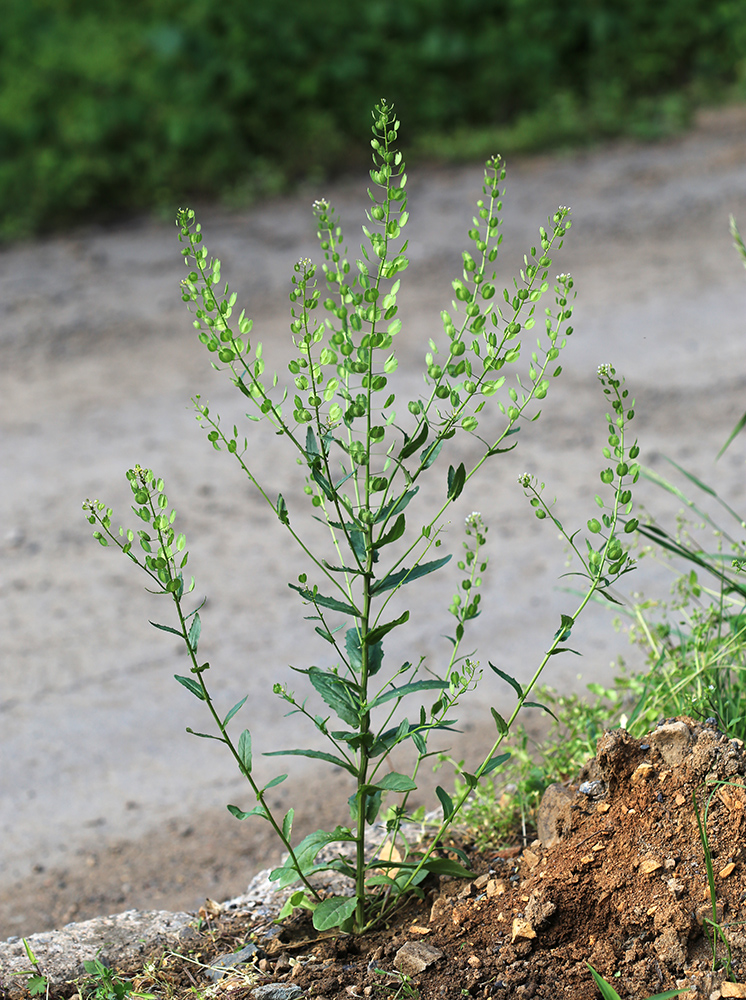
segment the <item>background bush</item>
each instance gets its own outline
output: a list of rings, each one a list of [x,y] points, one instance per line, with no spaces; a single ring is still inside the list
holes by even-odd
[[[4,0],[0,41],[0,236],[9,238],[86,219],[177,203],[188,195],[242,199],[277,190],[313,169],[317,174],[354,166],[361,128],[379,97],[394,101],[408,129],[403,142],[423,155],[481,156],[493,151],[497,134],[503,151],[627,131],[653,135],[684,123],[693,101],[710,99],[746,78],[746,24],[742,0],[507,0],[325,0],[11,0]]]

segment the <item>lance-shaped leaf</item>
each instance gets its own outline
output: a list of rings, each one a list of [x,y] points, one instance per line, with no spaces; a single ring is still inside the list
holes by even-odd
[[[268,814],[264,806],[260,804],[248,811],[243,811],[234,805],[229,804],[227,807],[228,810],[236,819],[243,820],[251,816],[256,815],[268,820],[269,818]]]
[[[289,755],[306,757],[312,759],[317,759],[326,761],[342,768],[354,775],[357,773],[355,767],[347,761],[342,758],[328,752],[309,749],[291,749],[281,751],[265,752],[263,756],[282,756]]]
[[[238,745],[237,750],[238,755],[244,770],[247,775],[251,773],[252,767],[252,756],[251,735],[249,730],[245,729],[241,734]]]
[[[375,549],[379,549],[386,545],[399,539],[404,534],[405,528],[405,515],[400,513],[391,529],[387,532],[381,535],[378,540],[373,543]]]
[[[445,565],[452,557],[448,555],[439,559],[416,565],[410,569],[403,569],[389,575],[380,580],[374,582],[371,588],[371,594],[378,594],[412,582],[433,572]]]
[[[463,462],[455,469],[450,465],[448,472],[447,499],[454,500],[458,498],[463,490],[465,484],[466,474],[464,463]]]
[[[196,653],[201,632],[201,620],[199,614],[195,614],[188,635],[188,644],[191,650]]]
[[[496,725],[497,730],[500,735],[507,735],[509,731],[509,727],[506,721],[493,706],[490,710]]]
[[[379,642],[385,635],[396,627],[408,621],[411,613],[407,610],[397,619],[381,625],[369,631],[366,635],[364,641],[367,646],[372,646]]]
[[[348,630],[345,635],[345,645],[350,665],[353,670],[359,673],[362,668],[362,651],[359,632],[354,628]],[[383,655],[382,643],[379,641],[368,645],[368,676],[372,677],[379,671],[382,663]]]
[[[359,726],[361,705],[358,686],[334,673],[324,671],[317,667],[313,666],[306,671],[312,684],[327,705],[345,722],[354,727]]]
[[[476,874],[457,862],[450,860],[431,857],[424,862],[423,867],[426,871],[436,874],[443,875],[447,875],[460,878],[474,878]]]
[[[223,721],[223,727],[227,726],[228,722],[233,718],[247,700],[249,695],[247,695],[233,706],[229,711]]]
[[[429,432],[429,425],[424,421],[419,430],[411,437],[407,438],[399,454],[400,459],[404,459],[409,457],[423,445],[427,439]]]
[[[288,586],[299,593],[303,599],[323,607],[356,617],[361,617],[358,611],[351,605],[335,598],[327,597],[317,592],[316,593],[308,588],[289,583]]]
[[[441,451],[443,444],[443,438],[435,443],[425,448],[420,455],[420,460],[422,465],[422,469],[425,470],[429,468],[433,465]]]
[[[371,709],[392,699],[399,699],[417,691],[434,689],[445,690],[449,688],[449,683],[446,681],[433,679],[429,680],[414,681],[398,687],[388,689],[375,698],[369,707]]]
[[[286,525],[290,524],[288,508],[285,500],[282,494],[278,494],[276,509],[277,515],[281,523]]]
[[[174,634],[183,639],[183,633],[175,628],[150,621],[150,624],[157,629]]]
[[[320,487],[329,500],[334,500],[334,492],[332,487],[328,480],[325,478],[319,470],[314,469],[312,473],[312,478]]]
[[[198,698],[203,701],[206,699],[200,684],[192,678],[178,675],[174,675],[175,679],[188,690]]]
[[[500,677],[511,685],[516,692],[519,698],[523,698],[523,690],[519,682],[514,678],[490,662],[489,663],[490,668]]]
[[[375,519],[375,523],[379,523],[386,520],[391,516],[400,514],[408,505],[413,497],[417,494],[419,487],[415,487],[404,493],[398,498],[384,505],[378,513]]]
[[[483,776],[490,773],[510,759],[511,753],[503,753],[488,760],[481,772]]]
[[[448,820],[454,811],[454,807],[452,799],[448,794],[441,786],[436,786],[436,794],[443,808],[444,820]]]

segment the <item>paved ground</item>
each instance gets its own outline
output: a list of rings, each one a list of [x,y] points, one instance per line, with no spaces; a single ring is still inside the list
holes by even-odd
[[[184,664],[176,643],[146,624],[163,613],[134,570],[117,553],[97,547],[79,508],[84,497],[102,497],[124,514],[128,498],[123,472],[137,461],[163,474],[188,536],[198,592],[207,594],[202,649],[214,665],[214,687],[227,704],[250,692],[246,719],[258,750],[308,742],[271,693],[272,683],[326,650],[315,650],[287,583],[304,565],[225,455],[214,453],[195,424],[188,399],[200,392],[230,421],[243,410],[194,337],[177,289],[183,270],[173,225],[140,220],[7,248],[0,255],[0,463],[0,629],[2,648],[0,808],[0,935],[31,932],[63,919],[133,905],[195,906],[206,895],[239,890],[269,848],[259,827],[240,826],[224,812],[226,801],[247,802],[229,761],[214,747],[184,734],[184,726],[204,727],[198,704],[171,679]],[[642,460],[664,471],[663,453],[696,470],[737,504],[744,486],[741,444],[715,466],[712,458],[745,407],[744,332],[746,277],[727,235],[730,211],[746,227],[746,108],[707,114],[689,135],[655,146],[617,145],[587,153],[528,159],[509,164],[502,270],[509,277],[557,204],[572,205],[573,229],[552,271],[572,271],[578,292],[573,336],[541,420],[521,436],[520,448],[492,465],[457,514],[480,509],[490,527],[490,565],[472,645],[523,680],[530,676],[570,599],[554,588],[565,558],[553,531],[533,518],[515,478],[525,469],[544,479],[566,521],[580,525],[593,513],[606,410],[594,373],[599,362],[613,361],[636,397]],[[322,193],[339,207],[353,249],[366,202],[365,177],[230,215],[207,206],[201,213],[208,246],[223,260],[223,270],[255,319],[254,336],[264,341],[270,364],[281,365],[289,346],[287,294],[292,265],[302,254],[317,258],[309,202]],[[403,283],[398,389],[417,393],[426,338],[439,335],[439,310],[448,304],[482,176],[479,166],[411,172],[410,268]],[[611,678],[611,662],[630,652],[603,609],[592,609],[574,635],[584,658],[558,658],[545,680],[564,690]],[[444,655],[445,611],[455,582],[444,573],[412,596],[412,625],[404,655]],[[338,778],[300,770],[290,791],[307,824],[324,821],[348,793]],[[509,710],[511,692],[490,678],[462,716],[466,729],[459,752],[476,755],[491,729],[484,717],[487,702]],[[292,503],[301,482],[285,484],[274,438],[259,434],[251,460]],[[664,596],[667,577],[643,568],[631,586]],[[648,486],[639,495],[653,510],[676,511]],[[461,546],[456,517],[447,544]]]

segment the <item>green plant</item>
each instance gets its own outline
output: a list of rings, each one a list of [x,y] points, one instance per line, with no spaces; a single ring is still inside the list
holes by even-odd
[[[31,967],[30,969],[14,973],[13,976],[26,977],[26,985],[31,997],[43,994],[49,998],[50,983],[48,978],[41,970],[40,964],[26,938],[22,938],[22,942]]]
[[[129,997],[141,1000],[154,1000],[154,994],[136,992],[132,982],[117,977],[113,970],[105,965],[97,958],[84,961],[83,965],[87,975],[78,981],[79,994],[82,1000],[124,1000]]]
[[[293,279],[291,328],[297,353],[288,365],[293,382],[286,388],[266,372],[260,343],[252,350],[246,313],[231,321],[237,294],[219,290],[221,263],[209,257],[192,210],[178,213],[179,238],[190,270],[181,296],[194,311],[199,339],[255,410],[248,419],[267,422],[305,472],[305,489],[314,516],[329,528],[329,552],[316,555],[304,539],[300,510],[290,508],[283,495],[271,496],[250,467],[248,439],[224,427],[198,395],[193,402],[212,447],[230,453],[306,558],[310,568],[290,584],[337,664],[296,668],[325,704],[324,714],[316,714],[282,682],[274,686],[277,696],[314,726],[330,750],[292,748],[266,754],[307,757],[343,768],[354,780],[350,825],[312,834],[292,846],[293,809],[277,818],[268,804],[266,791],[287,779],[284,773],[261,786],[254,777],[251,734],[246,728],[235,741],[227,728],[248,698],[219,713],[205,681],[209,664],[198,660],[202,603],[189,610],[184,603],[195,582],[185,583],[186,538],[176,531],[163,480],[139,465],[127,473],[141,530],[124,529],[112,530],[112,511],[99,500],[83,504],[100,544],[114,543],[173,601],[179,626],[152,624],[184,640],[191,673],[175,679],[206,706],[218,732],[193,734],[226,744],[257,802],[249,810],[228,806],[239,820],[255,815],[270,824],[288,852],[287,861],[270,875],[278,888],[302,882],[287,906],[312,908],[315,927],[362,931],[383,918],[430,873],[469,875],[462,863],[433,856],[433,850],[482,778],[502,768],[509,755],[499,750],[550,658],[562,652],[576,620],[596,591],[603,592],[632,566],[617,531],[632,505],[629,484],[637,478],[637,446],[624,441],[633,403],[610,364],[599,368],[599,377],[614,412],[607,417],[609,467],[600,476],[614,494],[610,505],[597,496],[601,520],[591,518],[585,551],[566,533],[529,475],[519,477],[537,517],[550,519],[565,534],[580,560],[585,591],[573,614],[565,614],[541,663],[526,687],[499,668],[489,665],[516,693],[516,706],[507,721],[492,708],[498,736],[474,772],[459,771],[464,787],[454,800],[441,786],[437,790],[444,818],[429,849],[398,861],[366,858],[364,833],[378,817],[385,792],[403,795],[386,824],[393,842],[435,733],[451,730],[458,701],[479,682],[479,663],[461,649],[467,625],[478,613],[486,528],[476,513],[467,518],[467,540],[460,587],[449,608],[455,621],[450,652],[440,669],[426,668],[422,658],[384,671],[383,639],[408,621],[410,611],[388,608],[404,587],[444,567],[451,555],[432,557],[443,544],[444,516],[487,460],[514,447],[521,422],[539,418],[532,405],[546,396],[552,379],[560,374],[561,333],[571,316],[572,277],[561,273],[554,287],[557,306],[545,309],[545,334],[513,385],[506,378],[525,350],[519,334],[534,327],[538,302],[549,288],[550,251],[560,247],[569,225],[567,208],[556,210],[511,286],[499,293],[495,283],[504,169],[499,156],[489,159],[460,279],[455,279],[453,312],[443,311],[444,345],[429,342],[423,395],[395,411],[396,394],[388,382],[398,366],[392,343],[402,324],[396,314],[401,273],[407,268],[406,245],[396,247],[408,220],[403,156],[394,148],[400,124],[385,101],[374,112],[371,202],[361,260],[349,263],[338,218],[327,201],[314,203],[327,289],[323,299],[311,260],[299,261]],[[417,509],[419,483],[442,455],[451,459],[435,511]],[[354,895],[322,898],[310,877],[330,869],[354,880]],[[410,775],[387,769],[392,750],[409,742],[416,758]],[[434,701],[401,718],[399,706],[427,692]],[[351,845],[355,855],[316,861],[321,849]],[[452,444],[465,436],[471,446],[459,453]],[[628,518],[623,531],[633,530],[636,520]]]
[[[587,962],[586,963],[604,1000],[621,1000],[620,996],[614,988]],[[645,1000],[667,1000],[690,990],[686,987],[681,989],[670,990],[650,996]]]

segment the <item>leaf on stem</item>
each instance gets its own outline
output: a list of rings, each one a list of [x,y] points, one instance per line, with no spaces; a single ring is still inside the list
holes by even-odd
[[[408,621],[411,613],[407,610],[398,618],[375,628],[369,631],[364,638],[366,646],[372,646],[379,642],[389,632],[398,626]]]
[[[362,652],[359,631],[354,628],[348,630],[345,635],[345,645],[349,660],[350,666],[354,671],[360,672],[362,668]],[[372,677],[378,672],[382,664],[383,654],[382,642],[368,644],[368,676]]]
[[[378,594],[412,582],[433,572],[445,565],[452,557],[448,555],[439,559],[416,565],[410,569],[403,569],[389,575],[380,580],[374,582],[371,588],[371,594]]]
[[[481,772],[482,776],[490,773],[499,767],[510,759],[511,755],[510,753],[504,753],[494,757],[490,758],[484,766]]]
[[[405,528],[405,518],[404,514],[399,514],[392,528],[387,532],[381,535],[373,544],[374,549],[378,549],[399,539],[404,534]]]
[[[201,633],[201,620],[199,614],[195,614],[193,621],[188,634],[188,644],[192,652],[197,652],[198,644]]]
[[[446,690],[450,687],[447,681],[433,679],[412,682],[398,687],[388,689],[378,696],[370,703],[369,708],[372,709],[390,700],[395,698],[399,699],[417,691],[433,689],[442,690]]]
[[[454,812],[454,807],[452,799],[448,794],[441,786],[436,786],[436,794],[443,808],[444,821],[447,821]]]
[[[449,466],[448,475],[447,499],[454,500],[458,498],[463,490],[465,484],[466,474],[464,463],[462,462],[455,471],[453,466]]]
[[[397,499],[391,501],[382,507],[375,519],[375,523],[379,523],[386,520],[391,516],[400,514],[406,507],[419,490],[419,487],[415,487],[410,490],[406,491]]]
[[[182,632],[171,627],[150,621],[149,623],[154,627],[160,630],[168,632],[178,636],[183,639],[184,637]]]
[[[323,607],[356,617],[360,617],[358,611],[351,605],[331,597],[327,597],[311,590],[308,588],[289,583],[288,586],[299,593],[303,599],[310,602]]]
[[[490,662],[488,661],[491,669],[499,676],[510,684],[516,692],[519,698],[523,698],[523,690],[519,682],[514,678]]]
[[[357,905],[356,897],[333,897],[323,900],[315,909],[313,913],[313,925],[315,929],[321,931],[339,927],[352,917]]]
[[[430,858],[424,862],[422,867],[427,871],[436,874],[462,878],[474,878],[476,874],[457,862],[448,859]]]
[[[358,686],[334,673],[324,671],[312,665],[306,672],[312,684],[324,701],[343,721],[356,728],[359,726],[361,705]]]
[[[247,700],[248,698],[248,694],[238,702],[230,709],[225,718],[223,722],[223,727],[227,726],[228,722],[233,718]]]
[[[405,437],[405,442],[399,454],[399,459],[404,459],[409,457],[421,447],[427,439],[429,432],[429,425],[424,421],[419,430],[411,437]]]
[[[269,819],[269,816],[265,807],[261,803],[248,811],[243,811],[234,805],[230,804],[226,806],[228,810],[236,819],[243,820],[251,816],[256,815],[264,819]]]
[[[244,770],[247,775],[251,773],[252,769],[252,756],[251,735],[249,730],[245,729],[241,734],[238,745],[237,750],[238,755]]]
[[[205,696],[199,683],[191,678],[178,675],[174,675],[175,679],[200,700],[205,701]]]
[[[503,736],[508,734],[509,730],[509,726],[503,717],[497,711],[493,706],[490,710],[496,725],[498,733]]]
[[[283,756],[287,755],[296,756],[300,756],[327,761],[346,770],[353,775],[357,773],[354,766],[342,758],[326,752],[322,751],[307,749],[294,749],[281,751],[265,752],[262,756]]]

